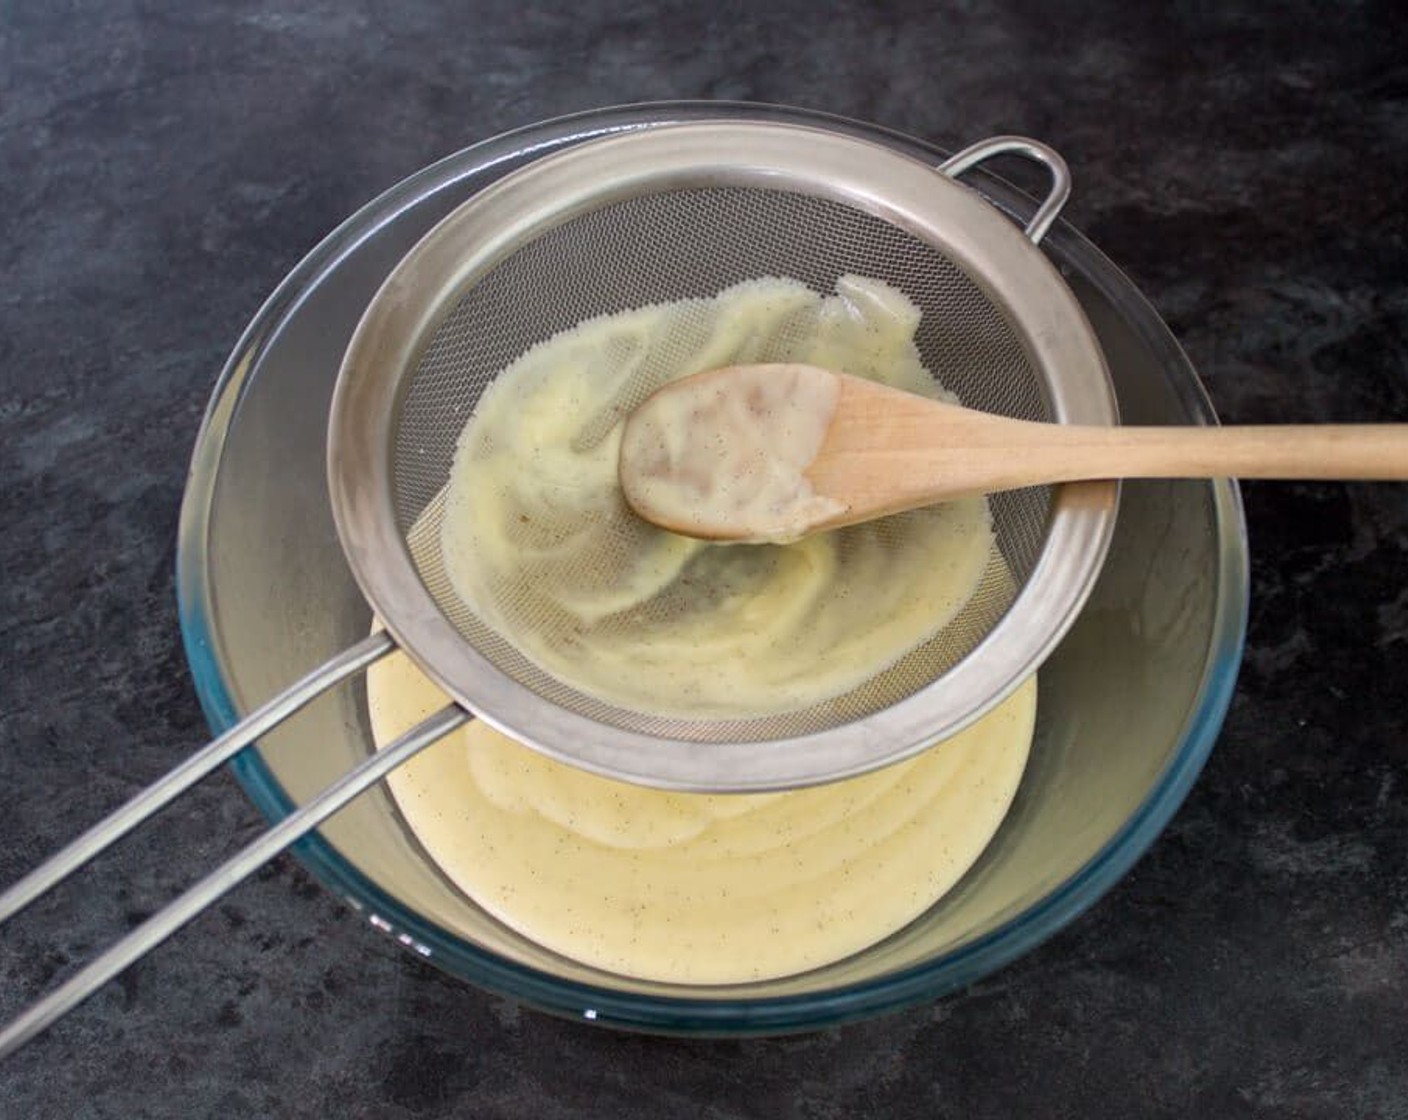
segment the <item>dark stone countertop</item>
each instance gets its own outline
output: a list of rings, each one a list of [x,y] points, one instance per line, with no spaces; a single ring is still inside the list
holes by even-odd
[[[1133,277],[1176,331],[1227,421],[1408,420],[1408,27],[1396,5],[1000,3],[559,4],[324,1],[80,3],[0,5],[0,747],[0,881],[7,882],[181,758],[205,735],[179,644],[173,593],[174,533],[187,460],[216,371],[261,299],[320,237],[365,200],[435,158],[512,126],[598,105],[682,96],[794,103],[869,119],[949,147],[1002,131],[1040,136],[1068,157],[1078,188],[1067,215]],[[1254,564],[1250,641],[1238,693],[1216,752],[1181,813],[1134,871],[1087,915],[1012,967],[939,1003],[835,1031],[775,1041],[687,1042],[623,1036],[558,1021],[475,991],[398,950],[283,858],[0,1069],[0,1115],[7,1117],[855,1117],[1159,1116],[1408,1117],[1408,487],[1267,483],[1244,488]],[[7,1014],[260,830],[257,813],[223,775],[7,928],[0,943],[0,1013]]]

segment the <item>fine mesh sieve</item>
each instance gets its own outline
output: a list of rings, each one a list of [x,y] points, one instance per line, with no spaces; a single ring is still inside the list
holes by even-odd
[[[460,294],[407,376],[391,466],[394,509],[419,576],[437,605],[463,637],[500,669],[548,701],[610,727],[705,743],[768,740],[826,730],[872,714],[932,682],[965,656],[1001,616],[1039,557],[1051,497],[1046,487],[1005,493],[995,505],[993,518],[998,552],[964,611],[924,644],[845,694],[808,707],[748,720],[671,718],[610,704],[568,685],[523,656],[510,634],[499,634],[460,596],[445,571],[441,546],[442,496],[462,425],[481,394],[513,358],[558,331],[603,314],[708,295],[757,277],[789,277],[828,294],[842,277],[855,274],[892,283],[921,308],[924,331],[917,340],[924,367],[975,407],[1034,420],[1051,419],[1028,355],[996,305],[941,252],[882,220],[828,199],[770,189],[711,187],[642,195],[583,213],[527,242]],[[699,369],[692,353],[709,334],[683,315],[679,325],[653,340],[646,368]],[[627,385],[619,397],[592,403],[616,424],[642,402],[656,383],[646,378]],[[783,350],[752,355],[758,360],[787,360],[787,339],[766,340]],[[564,618],[548,636],[558,641],[572,640],[571,620]],[[842,562],[855,533],[838,533]],[[893,518],[875,527],[882,539]],[[604,541],[602,561],[615,550]],[[639,547],[627,537],[618,548]]]
[[[1110,424],[1114,409],[1101,354],[1074,298],[1028,237],[982,198],[950,176],[863,140],[798,126],[732,123],[666,126],[589,143],[508,176],[449,216],[403,260],[369,308],[347,353],[333,407],[329,461],[334,510],[351,565],[370,601],[409,654],[462,704],[515,737],[574,764],[653,785],[726,790],[796,785],[833,779],[903,757],[962,727],[999,700],[1032,671],[1071,621],[1097,571],[1111,525],[1114,489],[1108,485],[1014,491],[991,498],[997,549],[980,586],[962,613],[933,638],[844,695],[805,707],[746,719],[701,718],[615,704],[568,684],[523,655],[512,631],[498,632],[456,593],[440,559],[442,495],[461,431],[485,388],[524,351],[586,320],[653,304],[707,297],[742,281],[783,276],[826,294],[847,274],[882,280],[905,294],[922,312],[915,341],[925,367],[968,406],[1025,419]],[[623,417],[655,386],[636,383],[615,400],[591,403]],[[1024,141],[1002,143],[1049,161],[1061,188],[1064,170],[1053,153]],[[688,349],[689,331],[663,344]]]

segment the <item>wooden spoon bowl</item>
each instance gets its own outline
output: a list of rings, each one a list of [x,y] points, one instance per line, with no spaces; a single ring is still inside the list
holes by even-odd
[[[1131,478],[1408,479],[1408,424],[1208,427],[1091,427],[1015,420],[933,400],[811,365],[776,364],[726,367],[680,379],[661,388],[628,418],[622,442],[620,475],[625,498],[641,517],[672,531],[705,539],[754,542],[786,540],[952,499],[1025,487],[1086,480]]]

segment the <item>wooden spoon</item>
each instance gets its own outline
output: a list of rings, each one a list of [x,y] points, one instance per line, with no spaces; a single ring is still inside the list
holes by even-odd
[[[720,541],[785,540],[959,497],[1036,485],[1095,479],[1144,478],[1408,479],[1408,424],[1214,427],[1086,427],[1014,420],[932,400],[811,365],[780,364],[727,367],[694,375],[663,386],[629,417],[621,441],[620,478],[626,500],[643,518],[681,534]]]

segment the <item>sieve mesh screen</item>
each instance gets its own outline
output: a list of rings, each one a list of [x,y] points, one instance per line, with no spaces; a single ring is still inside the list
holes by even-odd
[[[451,586],[439,551],[442,497],[461,430],[494,377],[531,347],[588,319],[648,305],[709,296],[738,283],[763,277],[788,277],[826,294],[848,273],[882,280],[903,292],[922,312],[915,341],[924,365],[968,406],[1027,419],[1049,419],[1045,396],[1022,340],[999,306],[940,249],[869,213],[812,195],[740,186],[647,193],[576,215],[524,243],[445,303],[443,316],[403,385],[391,466],[395,516],[424,585],[463,637],[500,669],[552,703],[609,726],[689,741],[759,741],[833,728],[884,708],[931,683],[971,651],[1004,613],[1041,553],[1051,501],[1047,490],[1028,490],[995,496],[991,503],[997,552],[968,606],[939,634],[854,690],[810,708],[747,720],[680,719],[614,706],[570,687],[539,668],[471,611]],[[671,337],[651,344],[688,350],[694,343],[687,315]],[[650,389],[626,385],[618,406],[628,412]]]

